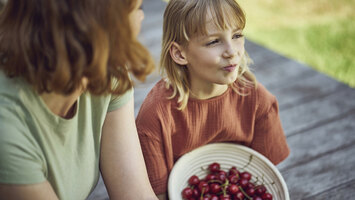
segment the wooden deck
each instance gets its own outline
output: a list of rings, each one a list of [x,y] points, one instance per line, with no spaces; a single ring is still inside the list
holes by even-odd
[[[278,98],[282,123],[286,134],[288,143],[291,149],[291,154],[285,161],[277,166],[287,183],[292,200],[317,200],[330,199],[335,200],[354,199],[355,193],[355,96],[355,90],[320,73],[303,64],[287,58],[249,41],[246,41],[246,48],[249,54],[254,61],[252,68],[258,79],[264,85]],[[162,19],[165,3],[158,0],[144,0],[144,7],[146,19],[143,23],[142,32],[140,40],[147,46],[157,61],[160,53]],[[155,71],[144,84],[137,84],[135,91],[135,113],[137,113],[143,100],[160,76]],[[108,199],[104,185],[101,179],[98,186],[88,199]]]

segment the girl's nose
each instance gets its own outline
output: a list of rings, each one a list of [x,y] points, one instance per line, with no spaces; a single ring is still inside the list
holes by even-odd
[[[225,49],[223,53],[223,57],[228,58],[234,57],[236,55],[236,51],[232,44],[230,43],[226,43],[225,45]]]

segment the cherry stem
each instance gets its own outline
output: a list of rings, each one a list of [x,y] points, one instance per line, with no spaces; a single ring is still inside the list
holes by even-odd
[[[229,186],[229,181],[227,178],[225,183],[221,185],[223,193],[223,196],[225,196],[227,192],[226,192],[228,184]]]
[[[246,193],[242,187],[240,185],[239,187],[240,191],[250,200],[252,200],[252,199],[249,195],[248,197],[248,193],[247,195]]]
[[[253,155],[250,155],[249,158],[249,160],[247,164],[240,169],[242,169],[246,168],[251,162],[253,158]]]
[[[223,182],[219,180],[209,180],[208,183],[215,183],[216,182],[220,184],[223,184]]]
[[[205,189],[203,186],[200,197],[200,200],[203,200],[203,196]]]
[[[259,177],[256,177],[256,181],[254,183],[259,185],[272,185],[276,183],[274,181],[270,183],[265,183],[264,175],[263,173],[261,179],[263,180],[259,182],[261,183],[259,184],[258,184],[259,180]]]

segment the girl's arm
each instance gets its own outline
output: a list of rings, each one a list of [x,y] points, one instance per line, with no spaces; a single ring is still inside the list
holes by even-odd
[[[134,116],[134,102],[132,98],[129,102],[120,108],[107,114],[103,127],[102,139],[101,141],[100,164],[101,172],[110,197],[110,199],[124,199],[128,200],[145,199],[157,199],[150,185],[137,133]]]
[[[0,184],[0,199],[13,200],[31,200],[35,199],[38,200],[58,200],[58,199],[53,189],[48,181],[45,181],[45,182],[37,184],[22,185]]]

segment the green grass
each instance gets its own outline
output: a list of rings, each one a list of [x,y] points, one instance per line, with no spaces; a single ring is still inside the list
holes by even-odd
[[[352,87],[355,87],[355,12],[353,11],[355,7],[355,0],[273,0],[266,0],[262,1],[256,0],[238,0],[245,11],[247,16],[247,23],[245,31],[245,35],[249,39],[281,54],[304,63],[315,69],[332,77]]]

